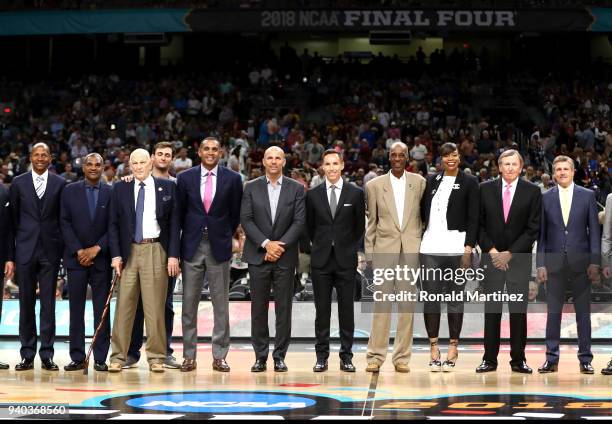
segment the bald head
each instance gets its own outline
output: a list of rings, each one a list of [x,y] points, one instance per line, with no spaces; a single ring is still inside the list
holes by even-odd
[[[149,177],[152,169],[152,164],[149,152],[144,149],[139,148],[133,151],[130,155],[130,159],[129,161],[132,173],[136,179],[142,182]]]
[[[266,175],[270,180],[275,181],[279,179],[282,174],[282,171],[285,164],[285,155],[283,151],[280,147],[276,146],[272,146],[267,149],[264,153],[263,165],[266,171]]]

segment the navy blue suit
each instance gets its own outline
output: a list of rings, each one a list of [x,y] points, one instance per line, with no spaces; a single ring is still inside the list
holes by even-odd
[[[64,179],[49,172],[46,187],[42,200],[37,197],[31,171],[14,178],[10,188],[10,203],[15,235],[15,255],[19,285],[20,316],[19,331],[21,346],[20,354],[23,359],[33,359],[36,353],[37,338],[35,310],[37,281],[40,288],[40,323],[41,345],[39,353],[41,359],[52,359],[54,354],[53,346],[55,337],[55,295],[59,265],[63,249],[63,245],[60,229],[60,197],[66,183]]]
[[[232,237],[240,222],[240,210],[242,195],[242,180],[239,174],[222,166],[218,166],[218,174],[216,192],[208,214],[205,212],[200,192],[201,166],[196,166],[179,174],[177,180],[178,201],[180,220],[180,225],[182,230],[181,245],[181,258],[188,261],[192,259],[201,241],[204,228],[208,227],[208,237],[215,260],[219,262],[226,262],[232,258]]]
[[[127,183],[119,180],[112,188],[109,224],[109,243],[111,258],[121,257],[124,265],[127,264],[131,249],[135,228],[135,210],[134,181]],[[171,181],[153,177],[155,185],[156,201],[156,218],[160,228],[160,242],[168,257],[179,258],[180,248],[178,217],[176,213],[176,185]]]
[[[70,356],[73,361],[82,362],[85,358],[85,326],[84,319],[87,287],[89,283],[92,288],[92,300],[94,312],[94,327],[99,325],[102,314],[110,288],[111,271],[108,244],[108,223],[111,188],[105,184],[100,185],[93,221],[91,217],[87,197],[87,185],[84,180],[67,185],[62,194],[61,201],[61,230],[65,245],[64,252],[64,265],[67,269],[70,312]],[[110,344],[110,317],[107,316],[104,327],[99,336],[94,348],[94,360],[100,362],[105,361]],[[77,254],[78,250],[89,248],[96,245],[101,248],[92,266],[84,267],[79,264]]]
[[[578,359],[582,362],[592,362],[591,345],[591,333],[590,308],[591,286],[587,276],[587,269],[590,264],[600,264],[600,229],[596,199],[593,191],[574,185],[570,210],[567,226],[563,220],[558,186],[543,194],[540,238],[538,244],[537,267],[546,267],[548,278],[546,295],[548,308],[546,331],[547,360],[552,363],[559,363],[560,323],[566,287],[568,283],[572,290],[575,308],[579,343]]]

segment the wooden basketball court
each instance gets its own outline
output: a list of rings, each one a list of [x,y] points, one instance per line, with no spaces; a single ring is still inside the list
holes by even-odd
[[[332,350],[327,373],[312,373],[315,358],[313,345],[293,343],[286,360],[290,372],[274,373],[271,358],[267,372],[256,374],[249,372],[254,357],[249,343],[234,343],[227,359],[232,369],[230,373],[212,372],[210,346],[202,342],[198,354],[197,372],[183,373],[178,370],[167,370],[162,374],[149,373],[144,354],[137,367],[114,374],[90,371],[88,376],[78,372],[64,372],[62,366],[69,362],[67,342],[56,342],[55,360],[61,368],[59,372],[42,371],[37,359],[35,370],[16,373],[13,368],[18,350],[17,342],[4,342],[0,358],[12,362],[10,370],[0,372],[0,418],[141,419],[230,419],[240,415],[242,419],[435,419],[474,420],[497,418],[523,419],[536,418],[563,419],[609,419],[612,411],[612,377],[598,373],[611,357],[612,347],[603,345],[593,346],[595,375],[583,375],[579,373],[575,346],[562,346],[559,373],[541,375],[535,370],[544,361],[544,345],[532,344],[527,347],[528,364],[536,371],[532,376],[510,372],[508,345],[502,346],[497,373],[477,374],[473,371],[482,358],[482,345],[461,345],[456,371],[450,373],[432,373],[428,371],[429,347],[424,345],[414,347],[410,374],[395,373],[389,357],[379,374],[366,373],[365,344],[356,345],[354,361],[358,371],[352,374],[339,371],[337,350]],[[181,344],[177,342],[175,356],[181,361]]]

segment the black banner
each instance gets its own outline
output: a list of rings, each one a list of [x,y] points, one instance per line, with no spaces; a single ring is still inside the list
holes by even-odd
[[[588,31],[596,19],[587,9],[555,11],[539,10],[520,11],[512,10],[442,10],[422,9],[400,10],[277,10],[214,11],[195,9],[186,17],[185,22],[192,31],[205,32],[261,32],[292,31],[351,32],[380,30],[391,31],[414,30],[465,31],[535,32]]]

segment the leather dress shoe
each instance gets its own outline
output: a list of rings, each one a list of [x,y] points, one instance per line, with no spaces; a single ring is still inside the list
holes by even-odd
[[[230,368],[228,364],[225,359],[221,358],[223,359],[214,359],[212,365],[213,370],[221,372],[229,372]]]
[[[484,360],[483,360],[480,365],[476,368],[476,373],[483,373],[495,371],[497,370],[497,365],[491,362]]]
[[[395,371],[401,373],[409,373],[410,371],[409,365],[404,363],[398,363],[394,364]]]
[[[314,367],[313,368],[313,372],[317,373],[318,372],[323,372],[328,370],[328,362],[326,361],[317,361]]]
[[[0,363],[0,370],[6,370],[10,368],[8,364],[1,362]]]
[[[185,358],[180,368],[181,372],[189,372],[194,371],[197,367],[197,363],[195,359],[187,358]]]
[[[15,370],[17,371],[21,371],[32,370],[34,367],[34,360],[32,359],[23,358],[22,361],[15,366]]]
[[[251,372],[257,373],[259,372],[263,372],[267,370],[267,366],[266,361],[265,359],[257,359],[251,368]]]
[[[108,371],[108,365],[103,361],[95,361],[94,364],[94,369],[97,371],[104,372]]]
[[[351,360],[341,360],[340,363],[340,370],[346,372],[356,372],[356,369]]]
[[[47,358],[45,359],[41,359],[41,365],[42,369],[44,369],[48,371],[59,371],[59,367],[55,364],[51,358]]]
[[[81,370],[84,368],[84,364],[83,362],[75,361],[71,361],[70,363],[64,366],[64,370],[67,371],[74,371]]]
[[[583,374],[594,374],[594,369],[591,364],[590,362],[580,362],[580,373]]]
[[[526,374],[532,374],[532,370],[527,364],[524,360],[519,363],[511,364],[511,368],[512,372],[514,372]]]
[[[542,366],[538,368],[538,372],[541,373],[553,373],[558,371],[558,365],[557,363],[553,363],[549,361],[545,361],[545,362]]]
[[[373,362],[372,363],[368,363],[366,368],[366,372],[369,372],[378,373],[380,370],[381,365],[377,363]]]
[[[274,360],[274,371],[277,372],[287,372],[288,370],[288,368],[282,359],[278,359],[280,360]]]
[[[601,373],[604,375],[612,375],[612,359],[607,365],[606,367],[601,370]]]

